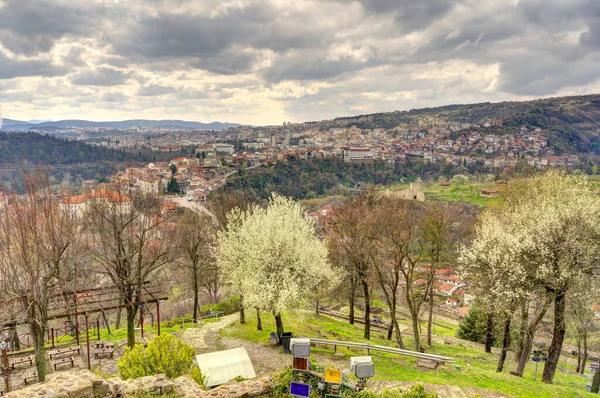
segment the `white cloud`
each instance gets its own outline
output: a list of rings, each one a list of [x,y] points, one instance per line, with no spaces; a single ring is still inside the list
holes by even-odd
[[[458,0],[452,3],[444,0],[189,0],[97,0],[80,3],[63,0],[0,0],[0,99],[5,117],[28,119],[86,118],[96,120],[167,117],[207,121],[214,120],[261,124],[323,119],[351,114],[470,102],[521,99],[564,94],[593,92],[600,87],[599,72],[600,3],[595,0]]]

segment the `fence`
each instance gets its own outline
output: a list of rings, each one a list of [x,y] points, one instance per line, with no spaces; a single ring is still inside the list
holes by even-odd
[[[185,324],[187,323],[191,323],[193,327],[194,323],[197,327],[202,324],[202,320],[213,318],[220,318],[224,316],[224,312],[222,311],[214,311],[207,315],[205,315],[197,319],[181,317],[181,329],[185,328]]]
[[[355,348],[367,350],[367,351],[370,356],[370,351],[378,351],[401,355],[435,361],[435,362],[450,363],[456,362],[456,360],[452,358],[430,354],[384,346],[374,345],[363,343],[350,342],[333,340],[314,338],[310,338],[310,344],[316,344],[329,345],[334,346],[334,350],[336,350],[337,346],[341,346],[351,348]]]

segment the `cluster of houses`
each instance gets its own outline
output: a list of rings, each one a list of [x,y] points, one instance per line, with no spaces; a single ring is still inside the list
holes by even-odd
[[[129,167],[124,172],[115,176],[115,180],[131,189],[138,190],[143,193],[160,195],[165,194],[172,179],[176,181],[179,192],[186,193],[195,200],[204,201],[209,193],[223,187],[226,183],[227,176],[231,174],[231,170],[219,167],[218,163],[211,161],[215,156],[211,151],[207,156],[208,161],[202,162],[198,157],[180,157],[167,162],[152,162],[143,167]]]

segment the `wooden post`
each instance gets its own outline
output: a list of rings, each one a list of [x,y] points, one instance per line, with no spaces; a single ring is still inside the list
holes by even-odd
[[[90,351],[89,336],[88,319],[88,315],[86,311],[85,316],[86,336],[87,353],[88,365],[88,370],[91,370]]]
[[[52,348],[56,347],[55,346],[55,341],[54,328],[51,328],[51,332],[52,344]]]
[[[144,338],[144,332],[143,315],[143,305],[144,304],[140,305],[140,319],[141,333],[141,337]]]
[[[5,389],[5,393],[6,395],[9,391],[9,364],[7,354],[8,345],[2,351],[4,363],[4,373]]]
[[[100,322],[98,318],[97,322],[96,327],[97,325],[97,340],[100,341]]]
[[[79,329],[78,316],[76,316],[75,319],[75,328],[76,338],[76,342],[79,347],[80,344],[79,333]]]
[[[158,299],[156,302],[157,320],[157,333],[159,337],[160,335],[160,304]]]

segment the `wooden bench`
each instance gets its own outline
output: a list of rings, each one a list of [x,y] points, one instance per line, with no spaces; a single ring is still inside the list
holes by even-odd
[[[33,362],[35,358],[34,356],[29,356],[25,357],[17,358],[11,360],[10,365],[11,365],[11,369],[14,370],[16,365],[29,362],[29,366],[33,366]]]
[[[108,357],[113,358],[114,350],[114,348],[112,347],[109,347],[105,348],[95,349],[93,353],[95,358],[105,357],[110,356]]]
[[[31,379],[37,378],[37,371],[33,371],[35,372],[29,372],[24,374],[23,376],[24,384],[27,384],[27,381]]]
[[[438,368],[437,367],[442,363],[437,361],[428,359],[418,359],[416,363],[417,367],[418,367],[425,370],[435,370]]]
[[[61,365],[63,364],[70,363],[72,368],[73,366],[74,368],[74,358],[72,357],[63,357],[65,358],[60,358],[53,361],[52,364],[54,368],[54,370],[57,370],[57,365]]]
[[[76,351],[79,356],[80,352],[80,347],[78,346],[72,346],[74,347],[70,347],[59,349],[57,349],[49,351],[49,356],[50,360],[54,360],[53,356],[54,357],[66,354],[71,354]]]
[[[104,341],[98,341],[94,343],[94,348],[98,349],[109,348],[114,348],[115,343],[114,342]]]

